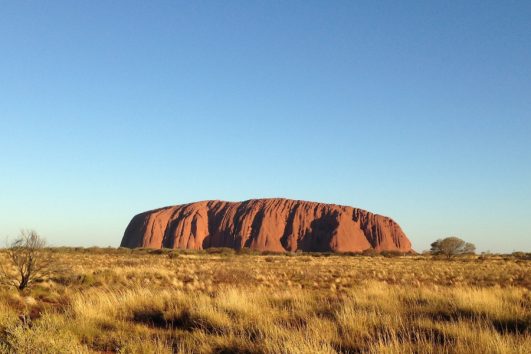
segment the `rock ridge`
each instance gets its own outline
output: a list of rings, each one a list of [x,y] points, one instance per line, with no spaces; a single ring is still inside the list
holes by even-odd
[[[212,247],[226,247],[239,249],[247,247],[258,251],[289,252],[303,251],[308,252],[359,252],[369,249],[380,251],[395,251],[406,252],[411,251],[411,243],[398,224],[390,218],[348,206],[279,198],[253,199],[240,202],[231,202],[216,200],[209,200],[161,208],[141,213],[133,217],[126,229],[121,243],[122,247],[174,248],[185,249],[204,249]]]

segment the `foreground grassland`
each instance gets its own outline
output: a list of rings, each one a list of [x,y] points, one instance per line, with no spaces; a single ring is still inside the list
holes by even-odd
[[[314,255],[237,255],[228,251],[206,254],[187,254],[161,251],[88,249],[84,250],[53,250],[59,273],[21,293],[14,289],[0,288],[0,353],[351,353],[531,353],[531,260],[512,256],[459,258],[450,261],[421,256],[395,257],[377,257]]]

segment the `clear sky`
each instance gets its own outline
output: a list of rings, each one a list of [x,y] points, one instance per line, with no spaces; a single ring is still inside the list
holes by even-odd
[[[477,245],[479,251],[531,250],[531,1],[223,1],[0,1],[0,238],[16,236],[20,228],[35,228],[53,245],[118,246],[129,219],[137,213],[158,207],[207,199],[240,200],[262,197],[283,197],[350,205],[393,217],[402,227],[420,252],[436,239],[454,234]]]

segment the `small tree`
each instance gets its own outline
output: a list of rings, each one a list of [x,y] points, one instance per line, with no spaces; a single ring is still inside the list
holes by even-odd
[[[475,253],[475,245],[471,243],[466,242],[459,238],[455,237],[448,237],[446,238],[437,240],[431,244],[431,253],[438,255],[444,255],[448,258],[452,258],[454,256],[469,253]]]
[[[18,238],[8,245],[6,252],[7,254],[7,262],[0,263],[0,282],[7,285],[13,286],[21,290],[32,284],[35,280],[49,277],[52,271],[53,260],[51,254],[43,249],[47,242],[33,230],[22,230]]]

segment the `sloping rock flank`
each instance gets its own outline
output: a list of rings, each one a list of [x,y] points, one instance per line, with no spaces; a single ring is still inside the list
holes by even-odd
[[[137,214],[130,222],[125,232],[121,243],[122,247],[174,248],[187,249],[205,249],[211,247],[227,247],[237,249],[247,247],[255,250],[281,252],[289,251],[326,252],[357,252],[372,248],[378,251],[399,251],[406,252],[411,250],[411,244],[399,225],[389,218],[351,207],[277,198],[279,199],[258,199],[241,202],[205,201],[168,207]]]

